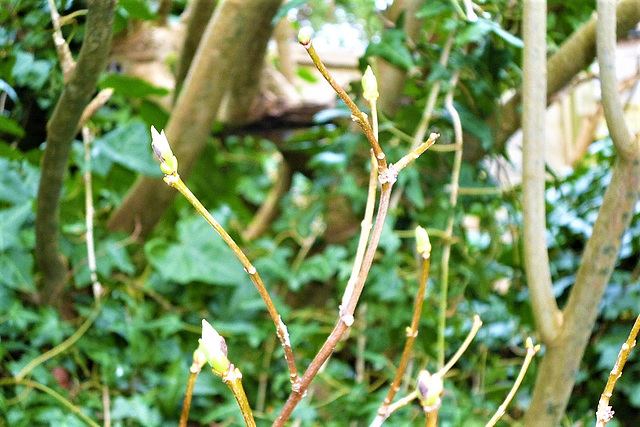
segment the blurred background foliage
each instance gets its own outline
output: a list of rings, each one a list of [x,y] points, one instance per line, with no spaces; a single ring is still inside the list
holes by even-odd
[[[161,177],[149,150],[148,126],[166,124],[167,113],[151,100],[163,90],[139,79],[127,79],[114,72],[103,75],[100,86],[117,88],[113,97],[93,118],[92,166],[97,226],[95,230],[98,275],[108,292],[94,324],[71,348],[32,371],[30,378],[55,390],[94,421],[104,418],[103,395],[109,395],[112,425],[155,426],[175,424],[179,417],[192,352],[196,348],[201,318],[207,318],[226,339],[231,361],[240,367],[259,425],[270,422],[290,392],[288,371],[261,299],[236,259],[211,228],[180,198],[145,243],[106,229],[104,223],[139,173]],[[326,113],[338,118],[288,133],[286,149],[308,157],[304,170],[294,172],[290,191],[279,201],[280,215],[258,239],[244,242],[241,233],[270,192],[281,146],[259,135],[214,134],[188,184],[246,251],[262,275],[290,331],[299,366],[306,366],[332,329],[357,243],[356,231],[365,206],[368,159],[367,141],[345,119],[342,105]],[[65,185],[61,215],[63,251],[71,262],[74,317],[65,320],[52,308],[40,305],[35,292],[38,273],[34,266],[34,206],[46,123],[63,85],[53,40],[48,5],[42,0],[6,0],[0,10],[0,86],[4,106],[0,122],[0,377],[15,376],[28,362],[69,337],[93,309],[84,238],[83,147],[77,140]],[[419,224],[431,231],[434,261],[406,390],[420,368],[435,369],[440,238],[450,212],[448,200],[452,155],[429,151],[402,174],[394,191],[403,193],[393,204],[351,336],[339,347],[293,415],[304,425],[367,425],[384,398],[404,344],[418,275],[412,230]],[[446,336],[449,356],[461,345],[476,312],[485,323],[471,347],[445,381],[441,425],[483,425],[500,404],[518,372],[524,353],[524,339],[535,332],[522,267],[520,188],[501,188],[482,162],[464,162],[460,186],[488,189],[487,195],[461,195],[456,213]],[[405,154],[409,144],[384,129],[392,125],[408,135],[415,133],[431,84],[440,80],[445,87],[454,70],[460,70],[460,91],[455,100],[468,138],[492,156],[498,156],[488,122],[500,96],[521,83],[521,3],[516,1],[488,0],[481,5],[487,14],[474,23],[459,20],[450,1],[427,1],[418,10],[425,36],[408,42],[400,21],[394,28],[386,27],[374,0],[324,2],[292,0],[281,13],[322,30],[324,25],[347,23],[360,29],[366,49],[362,64],[382,58],[410,73],[403,95],[403,105],[394,118],[382,120],[380,140],[391,160]],[[555,293],[561,298],[572,284],[579,257],[593,225],[614,156],[610,140],[598,140],[574,170],[547,183],[548,240]],[[564,423],[592,423],[597,400],[640,302],[640,222],[637,213],[624,239],[619,265],[608,286],[596,332],[586,355]],[[0,425],[85,425],[81,419],[50,394],[29,387],[3,384],[0,400]],[[198,378],[190,418],[193,424],[238,425],[242,420],[226,386],[206,372]],[[592,1],[549,1],[549,49],[561,44],[594,11]],[[631,362],[616,388],[616,419],[633,426],[640,422],[640,368]],[[145,0],[119,1],[115,31],[124,31],[134,20],[154,20],[157,2]],[[83,2],[63,0],[56,5],[72,22],[62,28],[74,54],[79,50],[83,34]],[[517,423],[528,403],[536,372],[535,361],[504,421]],[[451,120],[439,101],[430,130],[442,133],[439,144],[453,143]],[[401,409],[389,419],[390,425],[422,424],[418,405]],[[436,65],[448,34],[456,35],[448,66]],[[182,14],[186,1],[174,1],[170,20]],[[355,371],[356,359],[365,361],[364,376]],[[349,213],[341,212],[335,205],[351,206]]]

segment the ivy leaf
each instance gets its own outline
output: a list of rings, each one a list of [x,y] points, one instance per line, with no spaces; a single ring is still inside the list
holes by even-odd
[[[0,176],[0,201],[8,202],[15,205],[22,204],[35,198],[37,193],[38,184],[40,177],[39,169],[25,161],[14,161],[12,162],[5,158],[0,158],[0,168],[3,172]]]
[[[151,263],[164,279],[179,283],[186,284],[197,281],[211,284],[227,286],[239,285],[248,279],[243,266],[223,240],[210,226],[204,219],[195,215],[180,220],[177,225],[178,242],[170,242],[163,238],[156,238],[149,241],[144,248],[146,255]]]
[[[126,249],[120,244],[125,235],[121,234],[111,234],[105,238],[100,238],[96,240],[96,269],[98,274],[103,277],[108,277],[113,271],[120,271],[130,275],[135,274],[135,268],[131,261]],[[75,265],[76,265],[74,277],[76,287],[80,288],[88,285],[91,283],[88,265],[86,262],[86,247],[83,245],[75,245],[72,257]]]
[[[376,43],[370,43],[366,50],[365,57],[378,56],[386,60],[390,63],[402,69],[407,70],[413,67],[414,63],[412,55],[405,45],[406,38],[406,34],[403,30],[397,29],[391,29],[383,33],[380,42]]]
[[[522,48],[524,44],[522,40],[500,27],[500,25],[496,22],[481,18],[474,22],[469,23],[465,29],[464,28],[456,38],[457,45],[462,45],[480,41],[491,32],[501,38],[506,42],[516,47]]]
[[[116,93],[135,98],[143,98],[149,96],[164,96],[170,93],[169,89],[156,86],[143,79],[114,73],[110,73],[100,79],[98,86],[100,89],[113,88]]]
[[[150,138],[146,124],[139,120],[135,120],[119,127],[100,138],[96,138],[93,145],[94,149],[95,157],[103,157],[128,169],[151,176],[161,176],[162,174],[160,169],[153,159],[152,150],[150,144]]]
[[[42,89],[48,79],[53,67],[53,62],[42,60],[36,60],[33,53],[28,52],[18,51],[16,54],[16,61],[12,71],[12,74],[15,79],[18,86],[28,87],[36,91]]]
[[[27,202],[20,205],[0,211],[0,250],[13,249],[11,248],[22,249],[24,245],[20,238],[20,230],[24,224],[34,219],[34,214],[31,206],[31,202]]]
[[[35,285],[33,279],[33,267],[34,263],[33,256],[28,252],[22,249],[13,248],[8,250],[0,250],[0,286],[4,286],[21,291],[31,292],[35,292]]]

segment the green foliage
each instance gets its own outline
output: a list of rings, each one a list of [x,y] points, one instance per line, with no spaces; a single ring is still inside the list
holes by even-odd
[[[180,199],[144,244],[106,229],[105,221],[140,173],[161,178],[149,146],[148,126],[164,127],[169,114],[148,98],[167,92],[140,80],[107,73],[100,86],[116,88],[115,96],[92,118],[93,140],[91,159],[96,216],[97,274],[106,291],[95,322],[71,347],[36,367],[27,377],[54,390],[92,419],[101,422],[103,387],[111,396],[110,414],[114,424],[154,426],[177,424],[191,359],[198,342],[200,320],[205,317],[227,340],[230,360],[241,369],[252,407],[265,389],[265,405],[257,415],[259,425],[270,423],[290,392],[289,374],[264,306],[246,272],[218,235]],[[312,394],[293,413],[305,425],[341,425],[370,422],[385,395],[403,347],[417,285],[418,270],[412,231],[417,224],[430,229],[433,260],[411,375],[436,366],[436,332],[442,249],[441,233],[452,213],[455,218],[446,356],[453,354],[469,331],[472,314],[480,314],[485,325],[446,382],[440,418],[442,425],[483,425],[500,404],[518,372],[524,339],[535,330],[522,273],[519,190],[492,195],[461,196],[455,213],[449,207],[451,153],[428,152],[400,174],[395,191],[403,193],[392,207],[362,300],[366,308],[357,315],[352,335],[339,345],[326,368],[315,380]],[[366,139],[348,128],[349,112],[341,106],[318,113],[314,127],[290,132],[278,145],[256,136],[212,138],[187,184],[244,248],[263,278],[289,329],[299,368],[307,366],[333,326],[355,252],[359,222],[365,207],[369,157]],[[70,265],[69,318],[38,304],[35,291],[39,273],[34,270],[34,209],[41,151],[19,152],[14,146],[34,148],[44,141],[43,127],[62,86],[62,79],[51,38],[48,13],[42,2],[25,0],[0,8],[0,88],[9,95],[0,123],[0,378],[9,379],[32,360],[70,337],[94,309],[86,251],[82,173],[87,170],[82,144],[76,141],[64,188],[61,216],[62,250]],[[490,1],[481,4],[489,14],[472,23],[457,18],[449,0],[433,0],[419,9],[427,37],[409,43],[402,27],[380,30],[365,56],[382,58],[413,73],[403,92],[407,105],[391,120],[381,124],[381,143],[392,162],[405,153],[409,144],[386,131],[391,125],[411,135],[420,120],[430,86],[438,80],[445,87],[454,70],[459,70],[464,91],[455,100],[468,140],[491,153],[494,139],[486,118],[494,111],[497,97],[519,84],[520,16],[514,2]],[[549,248],[556,294],[565,299],[608,181],[613,152],[609,141],[599,141],[572,174],[549,184],[547,195]],[[619,265],[606,292],[596,334],[586,354],[568,420],[590,422],[598,396],[640,302],[637,255],[640,250],[640,222],[638,210],[624,240]],[[39,390],[2,383],[0,417],[10,425],[85,425],[54,396]],[[218,378],[204,371],[197,380],[190,421],[235,425],[242,422],[232,396]],[[290,188],[278,203],[280,212],[267,231],[254,241],[242,241],[242,232],[269,195],[281,154],[297,160]],[[628,365],[616,391],[616,410],[623,420],[638,421],[637,353]],[[550,2],[557,11],[549,41],[559,43],[588,16],[586,2]],[[358,17],[368,33],[382,28],[370,0],[355,2],[335,1],[348,17]],[[151,20],[154,14],[151,1],[120,1],[116,29],[123,29],[134,19]],[[499,186],[480,164],[463,164],[460,186],[487,189]],[[290,1],[279,10],[281,15],[298,6],[299,16],[322,20],[331,12],[326,2]],[[439,100],[430,130],[442,132],[441,143],[452,143],[451,119]],[[527,404],[536,374],[533,366],[508,414],[518,420]],[[391,416],[390,425],[423,424],[421,408],[411,404]],[[436,65],[448,35],[454,34],[454,48],[448,66]],[[84,27],[77,23],[63,29],[75,53]],[[363,359],[367,371],[362,382],[356,376],[355,359]],[[67,13],[80,6],[70,1],[58,5]],[[362,355],[356,348],[360,336],[366,344]],[[36,124],[29,120],[43,110]]]

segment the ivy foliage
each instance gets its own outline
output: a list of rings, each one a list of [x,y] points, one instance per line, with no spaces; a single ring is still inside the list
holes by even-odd
[[[106,72],[99,85],[117,88],[113,97],[91,120],[96,136],[91,153],[96,229],[97,274],[107,293],[98,308],[93,299],[86,255],[83,174],[87,169],[82,144],[77,140],[65,184],[61,214],[62,250],[70,265],[70,317],[38,304],[36,288],[40,276],[34,265],[34,209],[45,124],[62,86],[46,1],[20,0],[0,9],[0,88],[8,97],[0,119],[0,392],[0,425],[86,425],[80,413],[100,423],[105,417],[105,393],[113,425],[163,426],[177,423],[202,317],[208,319],[227,340],[230,360],[242,370],[244,384],[259,425],[270,424],[290,392],[289,374],[272,324],[253,285],[230,249],[181,198],[145,243],[106,229],[105,222],[139,174],[162,178],[149,149],[148,126],[166,122],[166,112],[156,109],[151,98],[165,92],[141,80]],[[387,391],[404,344],[419,274],[412,233],[417,224],[430,230],[433,248],[431,273],[410,372],[436,368],[437,311],[441,278],[442,233],[451,214],[455,216],[446,337],[448,358],[457,350],[470,328],[472,316],[478,313],[485,323],[471,347],[446,379],[440,418],[442,425],[483,425],[502,402],[520,368],[524,339],[535,332],[522,265],[520,188],[503,191],[483,164],[463,163],[460,186],[488,190],[488,195],[461,195],[456,211],[449,209],[451,153],[428,152],[401,173],[395,191],[402,194],[391,209],[351,336],[342,342],[294,415],[305,425],[346,425],[355,420],[363,425],[371,421]],[[366,201],[369,154],[365,138],[351,130],[343,106],[320,113],[312,127],[291,133],[281,146],[258,135],[212,137],[188,183],[220,223],[239,241],[263,278],[289,330],[300,370],[306,367],[333,327],[356,249],[358,227]],[[404,155],[410,143],[386,130],[391,126],[413,135],[434,81],[445,83],[459,69],[462,92],[455,101],[466,133],[492,155],[492,130],[485,120],[495,111],[497,98],[520,83],[521,15],[514,1],[485,1],[487,14],[474,23],[458,19],[450,1],[427,1],[417,12],[429,37],[410,44],[401,24],[384,30],[369,1],[335,3],[376,36],[365,52],[366,60],[384,59],[411,73],[403,94],[407,101],[395,118],[382,121],[380,141],[392,162]],[[547,183],[548,241],[555,294],[565,298],[591,230],[615,156],[609,140],[597,141],[582,162],[568,175]],[[640,213],[637,209],[601,307],[598,330],[588,348],[567,417],[570,422],[592,422],[596,401],[640,302]],[[234,399],[218,378],[204,371],[197,381],[189,420],[197,424],[239,425],[243,422]],[[280,213],[259,238],[244,242],[241,234],[270,193],[281,150],[307,159],[293,174],[290,188],[278,203]],[[559,43],[590,15],[587,2],[552,2],[550,43]],[[616,415],[634,425],[640,405],[637,364],[629,363],[616,391]],[[35,367],[26,378],[48,387],[53,393],[10,381],[31,361],[68,339],[96,309],[99,313],[87,331],[67,349]],[[154,2],[120,0],[115,30],[123,31],[132,20],[154,20]],[[516,420],[527,407],[536,373],[535,361],[508,413]],[[442,133],[441,144],[453,142],[451,120],[440,100],[430,129]],[[389,421],[394,425],[423,425],[421,409],[414,404],[396,412]],[[75,54],[84,28],[80,17],[63,30]],[[321,13],[326,2],[290,2],[280,12],[299,6],[303,13]],[[436,65],[447,37],[454,34],[454,48],[447,67]],[[62,13],[83,13],[80,2],[56,2]],[[356,359],[365,362],[364,377],[356,369]],[[401,395],[413,388],[410,381],[402,386]],[[174,13],[180,13],[184,3],[176,2]]]

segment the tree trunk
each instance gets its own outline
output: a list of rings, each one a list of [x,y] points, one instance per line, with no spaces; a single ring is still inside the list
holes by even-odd
[[[186,178],[203,150],[222,101],[245,59],[246,52],[251,50],[254,44],[265,46],[273,28],[270,22],[282,0],[225,0],[218,5],[208,25],[182,89],[165,130],[166,135],[179,162],[181,175]],[[176,192],[160,179],[141,176],[128,193],[119,209],[113,214],[108,223],[110,230],[121,229],[132,232],[139,223],[141,236],[147,236],[174,199]]]
[[[42,274],[41,292],[45,302],[58,308],[62,300],[62,292],[67,279],[67,264],[59,248],[59,218],[60,198],[72,142],[78,131],[79,121],[95,90],[96,82],[108,59],[115,5],[115,0],[91,0],[88,4],[88,9],[85,36],[76,66],[65,88],[47,125],[47,145],[42,161],[42,172],[38,191],[36,213],[36,258]]]
[[[558,425],[567,405],[584,352],[590,337],[604,291],[613,271],[621,244],[621,239],[633,216],[633,209],[640,195],[640,157],[632,160],[619,160],[614,169],[612,179],[607,189],[590,239],[585,249],[580,267],[568,302],[564,312],[564,321],[559,333],[554,340],[546,344],[546,351],[539,369],[531,404],[525,418],[525,425],[533,427]]]
[[[380,110],[393,117],[401,106],[401,97],[407,78],[407,72],[395,66],[380,58],[377,64],[377,73],[380,96],[378,101]],[[416,18],[415,15],[424,2],[421,0],[396,0],[386,13],[388,19],[396,21],[402,12],[404,12],[404,29],[409,39],[415,40],[419,37],[421,28],[423,21]]]

